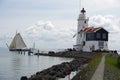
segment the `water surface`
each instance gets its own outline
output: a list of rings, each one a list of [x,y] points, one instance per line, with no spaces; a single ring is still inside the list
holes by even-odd
[[[8,49],[0,48],[0,80],[20,80],[20,77],[25,75],[29,77],[33,74],[37,72],[52,66],[52,65],[59,64],[66,61],[67,62],[72,60],[73,59],[67,58],[52,57],[42,56],[28,56],[27,54],[25,55],[22,54],[22,55],[15,52],[9,52]]]

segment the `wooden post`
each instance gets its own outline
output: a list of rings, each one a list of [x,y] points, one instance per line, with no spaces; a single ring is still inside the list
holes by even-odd
[[[25,52],[24,50],[24,54],[25,56]]]
[[[39,50],[38,48],[38,52],[39,54]]]
[[[81,80],[85,79],[84,78],[84,68],[83,64],[84,66],[84,61],[82,61],[82,71]]]
[[[18,52],[19,55],[20,53],[20,51],[16,51]]]
[[[70,68],[68,68],[68,80],[70,80]]]
[[[28,56],[30,56],[31,55],[31,51],[29,50],[28,52]]]
[[[22,51],[21,49],[21,53],[22,55]]]

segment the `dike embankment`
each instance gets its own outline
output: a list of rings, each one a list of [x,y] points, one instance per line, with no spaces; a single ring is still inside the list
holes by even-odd
[[[93,58],[94,55],[98,53],[79,52],[77,51],[66,51],[64,52],[56,52],[58,53],[53,52],[49,52],[48,54],[41,53],[37,53],[34,55],[40,56],[44,56],[59,57],[74,58],[72,61],[68,62],[64,62],[60,64],[56,65],[54,65],[51,67],[39,72],[34,73],[36,74],[31,75],[31,77],[27,78],[26,76],[22,76],[21,79],[22,80],[55,80],[59,78],[63,78],[69,74],[74,71],[78,71],[76,70],[80,69],[81,66],[87,63],[88,63],[88,61],[92,58]]]

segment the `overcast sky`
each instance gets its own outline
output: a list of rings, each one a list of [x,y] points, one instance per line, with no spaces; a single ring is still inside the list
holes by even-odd
[[[34,42],[36,43],[36,47],[42,50],[49,49],[60,49],[72,47],[75,43],[75,38],[73,38],[73,36],[76,32],[77,24],[77,19],[80,12],[80,8],[84,7],[87,11],[86,15],[90,18],[89,25],[89,26],[102,27],[109,31],[109,49],[115,49],[120,50],[120,44],[119,46],[120,40],[120,0],[81,0],[82,1],[80,4],[80,0],[4,0],[0,0],[0,47],[6,47],[6,43],[10,44],[11,41],[16,32],[20,32],[25,41],[28,46],[28,47],[32,47]]]

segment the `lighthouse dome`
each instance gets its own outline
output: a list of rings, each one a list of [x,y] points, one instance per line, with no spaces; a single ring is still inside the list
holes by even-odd
[[[87,11],[83,8],[82,7],[81,13],[85,13]]]

